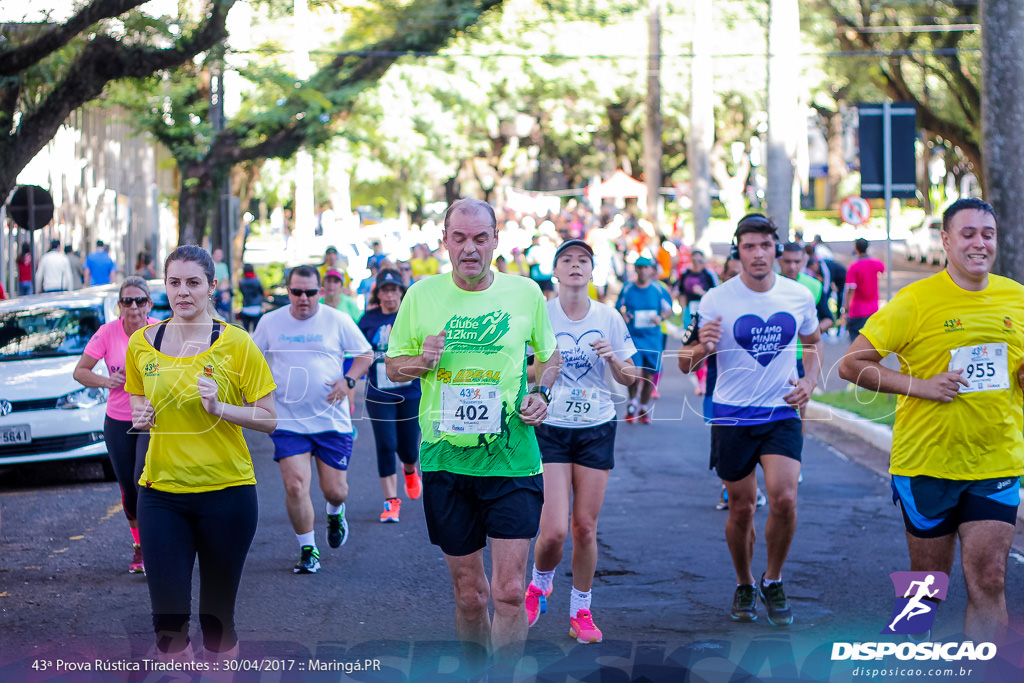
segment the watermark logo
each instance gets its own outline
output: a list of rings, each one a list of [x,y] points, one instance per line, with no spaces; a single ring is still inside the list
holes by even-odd
[[[890,574],[895,593],[895,602],[891,619],[887,627],[880,632],[884,634],[925,634],[930,630],[934,621],[938,602],[945,599],[948,590],[949,576],[942,572],[894,572]]]

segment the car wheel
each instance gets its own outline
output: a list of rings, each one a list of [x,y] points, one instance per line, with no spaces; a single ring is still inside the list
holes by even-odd
[[[109,459],[109,457],[105,457],[99,461],[102,467],[104,481],[112,482],[117,480],[115,471],[112,464]]]

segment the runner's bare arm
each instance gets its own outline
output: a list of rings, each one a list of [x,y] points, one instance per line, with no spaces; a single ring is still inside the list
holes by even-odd
[[[419,378],[431,371],[437,366],[443,352],[446,331],[442,329],[438,335],[428,335],[424,340],[421,354],[390,357],[385,357],[385,367],[388,378],[394,382],[404,382]]]
[[[1017,377],[1019,386],[1024,390],[1024,363],[1022,363],[1017,372]]]
[[[961,377],[962,371],[944,372],[925,379],[881,366],[881,361],[883,357],[867,338],[862,333],[851,345],[839,365],[839,374],[842,378],[868,390],[905,395],[917,398],[942,402],[951,402],[957,395],[960,385],[967,386],[967,381]]]
[[[240,406],[220,401],[218,397],[218,385],[213,379],[206,377],[198,377],[197,385],[203,408],[209,413],[226,421],[244,428],[251,429],[269,434],[275,430],[277,425],[276,408],[272,392],[251,403],[247,402]]]
[[[548,400],[538,393],[529,392],[524,397],[519,410],[519,416],[526,425],[536,426],[542,423],[547,416]],[[539,379],[537,385],[550,390],[559,375],[562,361],[561,355],[556,349],[546,361],[540,362],[539,357],[535,356],[536,375]]]
[[[598,356],[608,363],[615,381],[627,387],[633,384],[641,375],[641,371],[637,370],[631,358],[622,360],[615,352],[607,338],[603,337],[590,344]]]
[[[704,322],[699,331],[698,339],[680,349],[678,357],[678,365],[681,371],[687,373],[697,370],[708,356],[714,353],[721,338],[722,331],[721,324],[721,315],[713,320],[708,320]]]
[[[823,357],[823,344],[820,332],[816,330],[810,335],[798,335],[804,351],[803,360],[805,372],[804,377],[795,380],[791,380],[791,384],[796,388],[792,391],[783,398],[788,404],[799,409],[803,408],[811,398],[819,376]]]

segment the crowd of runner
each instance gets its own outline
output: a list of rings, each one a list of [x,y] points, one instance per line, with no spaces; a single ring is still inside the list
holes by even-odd
[[[858,261],[846,272],[822,242],[785,241],[770,218],[752,213],[738,221],[728,259],[720,265],[626,216],[594,217],[580,210],[553,217],[498,217],[488,203],[464,198],[448,207],[439,245],[418,244],[406,261],[392,261],[376,243],[366,265],[372,275],[354,286],[336,249],[327,249],[322,265],[293,267],[285,277],[289,304],[263,315],[263,288],[251,266],[242,271],[240,321],[252,336],[210,314],[223,298],[216,259],[199,247],[178,247],[162,266],[173,317],[160,323],[147,318],[152,301],[144,278],[128,278],[119,289],[121,317],[102,327],[86,348],[74,377],[87,386],[109,387],[107,438],[135,548],[128,570],[147,573],[159,654],[168,658],[191,658],[188,635],[192,565],[200,558],[200,623],[208,657],[235,657],[234,600],[256,524],[255,483],[241,427],[269,433],[283,478],[286,508],[298,544],[297,574],[316,574],[322,561],[310,488],[314,462],[323,499],[327,546],[339,549],[350,537],[345,508],[355,428],[352,419],[358,383],[366,377],[365,408],[371,424],[382,491],[381,523],[400,522],[399,462],[406,500],[422,499],[429,540],[441,549],[452,579],[456,629],[472,669],[514,661],[555,589],[569,592],[568,633],[581,644],[603,641],[592,610],[599,516],[614,460],[618,422],[650,424],[672,317],[682,312],[677,368],[694,375],[711,435],[710,466],[722,481],[725,536],[737,582],[723,611],[740,623],[758,619],[758,602],[774,626],[794,622],[782,575],[796,527],[803,435],[802,412],[814,392],[823,359],[822,335],[845,321],[855,340],[840,369],[843,377],[874,390],[901,394],[892,453],[893,497],[905,519],[911,570],[950,572],[958,537],[968,594],[965,632],[989,639],[1007,622],[1004,582],[1024,460],[1021,407],[1024,378],[1024,292],[1018,283],[991,275],[997,219],[981,200],[959,200],[943,216],[947,269],[907,288],[878,312],[877,278],[882,271],[858,242]],[[767,502],[767,565],[758,573],[753,566],[755,508]],[[572,538],[571,586],[554,582],[567,538]],[[901,370],[886,369],[880,360],[897,352]],[[490,546],[491,574],[486,574],[482,551]],[[764,494],[758,489],[757,465],[763,470]],[[629,396],[623,407],[612,382]],[[109,372],[93,372],[101,359]]]

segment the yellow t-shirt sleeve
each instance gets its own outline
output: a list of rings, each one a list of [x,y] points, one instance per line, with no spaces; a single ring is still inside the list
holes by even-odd
[[[916,298],[909,292],[903,289],[891,301],[870,317],[861,332],[872,344],[881,356],[885,357],[893,353],[899,353],[912,338],[918,326],[918,308]]]
[[[252,339],[247,336],[241,340],[240,362],[238,367],[241,391],[247,403],[253,403],[276,389],[276,385],[267,361]]]
[[[128,394],[139,395],[145,394],[141,371],[139,367],[139,353],[142,347],[145,343],[142,330],[136,330],[130,339],[126,353],[125,374],[125,390]]]

